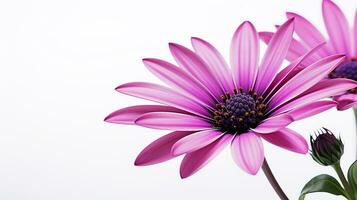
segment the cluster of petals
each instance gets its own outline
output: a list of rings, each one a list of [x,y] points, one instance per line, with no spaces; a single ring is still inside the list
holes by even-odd
[[[296,132],[286,127],[293,122],[306,118],[336,106],[336,102],[326,98],[356,87],[356,82],[348,79],[324,79],[327,75],[337,67],[346,58],[342,55],[333,55],[318,59],[300,70],[302,63],[318,52],[322,51],[320,42],[301,55],[295,57],[289,65],[281,69],[282,64],[289,51],[290,45],[293,41],[294,19],[291,18],[278,28],[277,32],[272,34],[264,56],[260,60],[259,51],[259,35],[253,25],[249,22],[242,23],[235,32],[231,41],[230,58],[230,65],[227,64],[223,57],[213,45],[201,39],[195,37],[191,39],[193,50],[177,44],[170,43],[169,48],[177,64],[173,64],[163,60],[152,58],[143,59],[144,65],[167,86],[144,82],[132,82],[121,85],[116,88],[118,92],[151,101],[156,103],[149,105],[138,105],[121,109],[110,114],[105,120],[112,123],[136,125],[154,129],[169,130],[168,134],[149,144],[137,157],[135,165],[142,166],[160,163],[179,156],[184,155],[180,168],[180,174],[182,178],[186,178],[201,169],[229,144],[233,159],[238,166],[249,174],[256,174],[261,167],[265,157],[262,140],[296,153],[307,154],[308,146],[304,138]],[[249,128],[245,133],[229,133],[216,127],[212,123],[212,111],[217,103],[221,102],[222,95],[233,92],[238,89],[245,92],[253,91],[259,96],[263,97],[263,101],[267,106],[263,119],[257,126]]]
[[[293,61],[300,57],[317,45],[326,42],[326,44],[321,46],[321,48],[317,50],[308,58],[302,63],[302,67],[307,66],[316,61],[325,57],[338,54],[345,55],[345,62],[355,60],[355,67],[357,68],[357,9],[355,16],[353,27],[350,26],[346,17],[339,7],[335,3],[330,0],[323,0],[322,5],[322,14],[328,37],[326,37],[309,21],[301,15],[291,12],[286,12],[287,18],[295,18],[295,32],[298,38],[292,40],[288,53],[286,57],[288,61]],[[336,94],[333,99],[338,102],[337,109],[342,110],[349,109],[357,104],[357,97],[356,92],[352,93],[347,91],[347,92],[340,94]],[[268,44],[274,34],[271,32],[261,32],[259,34],[262,40]]]

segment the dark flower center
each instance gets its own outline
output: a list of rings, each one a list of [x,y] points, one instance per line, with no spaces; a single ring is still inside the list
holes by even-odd
[[[241,134],[247,131],[251,128],[255,128],[263,119],[265,110],[267,106],[262,103],[263,97],[258,97],[256,93],[251,90],[247,93],[243,92],[243,90],[235,90],[233,95],[227,93],[221,97],[222,101],[221,103],[216,104],[216,109],[213,113],[213,120],[214,126],[224,132],[232,134]]]
[[[332,72],[329,74],[329,78],[333,79],[336,78],[344,78],[351,79],[357,81],[357,59],[352,59],[343,63]],[[357,93],[357,88],[355,88],[348,91],[351,93]]]

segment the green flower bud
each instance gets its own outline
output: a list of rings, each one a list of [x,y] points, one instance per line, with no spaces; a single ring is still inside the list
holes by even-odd
[[[333,165],[339,162],[344,152],[344,145],[342,142],[340,137],[337,139],[329,129],[323,128],[318,133],[318,134],[314,140],[312,136],[310,136],[311,150],[310,154],[314,160],[318,163],[322,165],[327,166]]]

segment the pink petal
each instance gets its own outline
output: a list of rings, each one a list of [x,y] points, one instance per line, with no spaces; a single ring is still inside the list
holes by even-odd
[[[261,134],[260,136],[267,141],[275,145],[283,148],[297,153],[306,154],[308,151],[308,145],[306,141],[301,135],[290,129],[286,128],[285,128],[276,132],[268,134]]]
[[[135,165],[138,166],[143,166],[155,164],[163,162],[171,159],[177,156],[175,156],[171,154],[171,149],[172,147],[177,141],[186,136],[192,134],[192,132],[186,132],[176,131],[159,138],[153,142],[143,149],[137,157],[135,161]]]
[[[138,125],[150,128],[167,130],[190,131],[194,131],[199,130],[208,129],[212,128],[212,125],[203,119],[199,117],[185,114],[178,113],[162,112],[155,112],[153,113],[149,113],[145,114],[138,118],[135,122]]]
[[[280,130],[280,129],[285,127],[294,121],[292,117],[288,115],[283,115],[285,114],[281,115],[270,117],[261,122],[256,128],[255,128],[251,130],[257,133],[271,133]]]
[[[123,108],[112,113],[106,117],[104,121],[112,123],[133,125],[136,119],[142,115],[147,113],[154,112],[171,112],[182,113],[186,113],[186,112],[176,108],[168,106],[156,105],[140,105],[138,106],[134,106]]]
[[[269,85],[274,78],[282,63],[286,55],[290,45],[294,28],[293,19],[290,19],[281,26],[274,35],[269,43],[265,54],[261,63],[256,82],[255,86],[255,90],[258,94],[262,94]]]
[[[190,76],[183,70],[165,61],[157,59],[147,58],[149,59],[143,59],[145,66],[155,75],[169,85],[184,92],[195,99],[197,101],[201,101],[206,105],[210,105],[214,102],[214,98],[210,94],[201,84]]]
[[[311,50],[307,52],[297,59],[291,62],[290,65],[281,70],[274,79],[267,90],[267,94],[264,95],[267,99],[271,97],[271,95],[275,94],[277,91],[279,89],[288,81],[292,78],[299,72],[301,71],[301,64],[321,47],[324,44],[320,44]]]
[[[217,78],[212,72],[205,62],[198,56],[193,52],[187,48],[177,44],[171,43],[169,44],[170,50],[179,66],[186,70],[189,73],[198,80],[212,92],[217,98],[219,98],[223,91],[221,89],[217,80]]]
[[[233,91],[234,87],[234,85],[230,69],[227,64],[223,57],[214,46],[213,46],[209,43],[201,39],[196,37],[192,37],[191,42],[196,53],[199,56],[205,61],[213,73],[216,74],[218,80],[223,88],[223,90],[229,92],[229,91]]]
[[[207,130],[203,131],[197,132],[181,139],[174,144],[172,148],[172,154],[176,156],[195,151],[208,145],[215,141],[222,136],[222,132],[221,132],[217,130]]]
[[[356,104],[357,106],[357,95],[355,94],[346,94],[336,97],[334,97],[334,100],[337,101],[338,105],[337,104],[337,109],[341,111],[344,110],[354,107]]]
[[[117,91],[125,94],[153,101],[178,108],[202,116],[208,116],[209,114],[206,108],[200,104],[183,95],[163,86],[158,85],[150,83],[140,82],[131,82],[133,83],[128,83],[121,85],[116,88]]]
[[[325,77],[342,62],[344,61],[345,57],[340,55],[333,55],[335,56],[330,56],[320,60],[309,66],[305,68],[299,73],[292,78],[281,87],[275,94],[271,99],[270,106],[274,108],[286,102],[300,94],[308,89],[320,81]]]
[[[253,132],[249,132],[239,135],[237,135],[234,139],[231,145],[231,150],[232,156],[236,164],[242,169],[248,173],[252,175],[258,174],[257,173],[262,165],[264,160],[264,150],[261,138],[254,133]]]
[[[318,102],[313,102],[305,105],[293,110],[294,111],[289,112],[289,115],[293,117],[294,121],[303,119],[309,117],[327,110],[336,106],[338,104],[334,101],[316,101]]]
[[[326,40],[319,30],[316,27],[303,17],[297,14],[291,12],[287,12],[287,17],[290,18],[295,18],[295,31],[297,34],[309,48],[312,48],[320,44],[325,42]],[[329,54],[326,50],[322,50],[317,52],[320,56],[325,57],[323,56],[328,56]]]
[[[186,178],[192,175],[205,166],[210,161],[222,151],[227,145],[232,138],[233,136],[229,134],[225,134],[219,139],[205,147],[191,153],[186,154],[186,155],[183,160],[180,167],[180,172],[181,178]]]
[[[288,103],[284,105],[272,113],[272,115],[276,115],[280,114],[309,103],[310,102],[318,101],[319,100],[328,97],[343,93],[348,90],[357,87],[357,82],[354,81],[349,79],[327,79],[321,81]]]
[[[322,5],[324,22],[329,35],[330,40],[338,53],[347,54],[345,55],[350,56],[351,50],[350,44],[352,40],[351,40],[349,32],[350,31],[347,19],[346,18],[338,6],[331,1],[329,0],[323,0],[323,4]]]
[[[238,88],[242,88],[244,91],[248,91],[248,90],[253,88],[254,80],[255,80],[258,68],[259,56],[259,42],[258,35],[255,28],[251,23],[246,21],[239,26],[234,35],[231,42],[231,65],[233,69],[233,73]]]
[[[298,41],[294,39],[292,39],[289,49],[286,56],[286,59],[290,61],[293,61],[297,59],[303,55],[309,50]],[[259,35],[262,40],[267,44],[268,44],[273,36],[274,33],[270,32],[260,32]],[[304,64],[305,65],[306,65],[313,62],[313,58],[306,58]]]

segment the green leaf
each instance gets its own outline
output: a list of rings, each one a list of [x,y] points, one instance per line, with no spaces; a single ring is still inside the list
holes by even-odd
[[[347,177],[349,182],[351,186],[353,191],[354,191],[355,195],[357,194],[357,161],[355,161],[350,167],[348,171]]]
[[[346,192],[345,191],[337,180],[333,177],[324,173],[313,178],[306,184],[302,190],[300,195],[299,200],[304,200],[306,195],[310,193],[320,192],[324,192],[329,193],[335,195],[341,195],[347,198]]]

